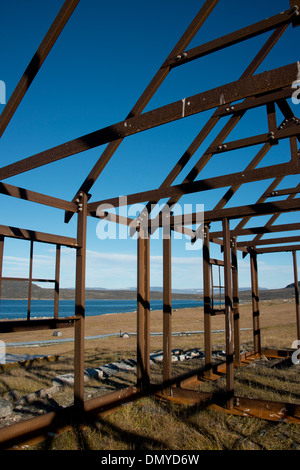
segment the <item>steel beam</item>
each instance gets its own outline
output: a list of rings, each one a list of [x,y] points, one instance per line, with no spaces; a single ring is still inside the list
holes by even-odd
[[[75,408],[79,413],[82,412],[84,405],[84,349],[85,327],[85,288],[86,266],[86,248],[87,226],[87,195],[83,193],[81,201],[82,203],[82,211],[78,212],[77,229],[77,239],[76,260],[76,273],[75,296],[75,314],[78,319],[75,323],[74,334],[74,404]]]
[[[300,230],[300,223],[292,223],[288,224],[281,224],[269,226],[270,227],[257,226],[249,228],[231,229],[231,236],[244,236],[248,235],[272,233],[281,232],[287,232],[291,231]],[[222,237],[222,231],[216,231],[214,232],[210,232],[210,238],[218,237]]]
[[[234,361],[236,365],[240,365],[240,359],[241,355],[240,350],[240,324],[239,301],[239,297],[238,274],[238,269],[237,246],[236,239],[234,236],[231,240],[231,252],[232,274],[232,301],[233,311],[234,333]]]
[[[209,225],[206,224],[204,227],[203,250],[203,289],[204,311],[204,346],[205,356],[206,376],[210,377],[212,373],[212,339],[211,316],[211,294],[210,271],[210,256]]]
[[[145,113],[130,118],[113,125],[85,135],[6,166],[0,169],[0,179],[5,179],[41,166],[96,147],[111,142],[116,141],[143,131],[165,124],[217,107],[221,104],[226,104],[259,94],[283,88],[290,85],[296,80],[298,72],[298,66],[296,62],[282,67],[255,75],[247,79],[242,79],[175,102]]]
[[[60,269],[61,251],[61,247],[60,245],[56,245],[56,258],[55,269],[55,273],[54,302],[54,317],[56,320],[59,316],[59,293],[60,273]]]
[[[67,317],[56,319],[30,319],[29,321],[25,320],[0,320],[0,333],[24,332],[29,331],[56,329],[67,328],[73,327],[75,322],[78,320],[75,316],[73,317]]]
[[[150,381],[150,243],[150,239],[147,232],[141,229],[137,241],[137,386],[141,388],[144,391],[148,389]]]
[[[170,380],[172,375],[172,301],[172,285],[171,242],[171,234],[169,229],[164,226],[163,243],[163,382]]]
[[[255,252],[258,254],[268,253],[285,252],[294,251],[298,251],[300,248],[300,243],[299,245],[295,245],[279,246],[275,247],[259,248],[255,248]]]
[[[265,192],[263,195],[263,196],[268,198],[273,197],[278,197],[286,195],[294,194],[298,194],[300,191],[300,189],[298,188],[288,188],[286,189],[276,190],[269,192]]]
[[[220,105],[206,123],[187,150],[164,181],[160,187],[170,186],[192,157],[196,151],[218,122],[224,111],[228,116],[228,112],[234,112],[234,116],[230,120],[214,140],[215,144],[220,145],[242,118],[244,111],[237,113],[233,111],[236,106],[228,106]],[[287,25],[276,29],[246,69],[240,78],[243,79],[251,76],[257,69],[267,55],[277,42],[287,27]],[[205,152],[183,181],[183,184],[194,181],[200,172],[209,161],[212,156]],[[180,199],[180,195],[176,197],[172,196],[166,204],[171,207]],[[254,98],[244,100],[243,105],[245,110],[252,105]],[[152,202],[149,202],[145,209],[150,211]],[[287,94],[290,96],[290,86]],[[144,211],[143,210],[137,220],[142,215]],[[282,90],[279,92],[281,97]],[[255,98],[257,101],[259,98]]]
[[[29,280],[28,276],[27,278],[19,277],[8,277],[4,276],[3,278],[2,276],[2,280],[11,281],[27,281]],[[32,282],[44,282],[55,283],[55,279],[36,278],[31,278]]]
[[[76,248],[77,244],[76,239],[68,237],[40,232],[25,229],[14,227],[0,225],[0,235],[10,238],[15,238],[27,240],[31,240],[43,243],[58,244],[69,247]]]
[[[32,288],[32,284],[33,264],[33,240],[31,240],[30,243],[30,254],[29,269],[28,288],[28,299],[27,314],[27,318],[28,322],[30,320],[31,306],[31,300]]]
[[[300,131],[298,124],[300,124],[300,120],[297,120],[295,125],[284,129],[274,131],[273,134],[267,133],[255,136],[245,138],[230,142],[226,142],[225,144],[218,146],[212,146],[208,148],[207,152],[210,153],[217,153],[217,154],[231,151],[257,145],[264,144],[268,142],[273,143],[273,144],[279,140],[299,135]]]
[[[243,103],[232,106],[221,106],[217,108],[213,115],[204,126],[203,131],[209,132],[218,121],[225,109],[226,116],[230,113],[234,113],[234,115],[218,135],[214,142],[216,146],[220,145],[238,123],[245,111],[253,106],[254,100],[256,105],[265,103],[266,101],[261,102],[261,97],[246,99]],[[244,79],[252,75],[277,42],[288,26],[286,25],[276,29],[258,53],[242,75],[240,79]],[[198,175],[213,155],[205,152],[184,180],[183,183],[188,183],[195,180]],[[261,160],[272,146],[268,142],[264,147],[257,155],[246,169],[253,169]],[[201,139],[205,134],[200,132],[186,154],[192,156],[195,149],[201,143]],[[286,108],[289,108],[286,102],[283,102],[281,95],[284,90],[280,90],[277,94],[276,99],[281,99],[280,103],[286,114]],[[237,190],[239,186],[231,188],[223,198],[223,202]],[[174,197],[173,195],[167,203],[169,207],[176,203],[180,198],[180,196]],[[293,117],[291,110],[288,110],[288,117],[292,119]],[[167,182],[169,186],[173,180]],[[270,97],[271,93],[268,93],[266,96]],[[183,164],[180,159],[179,165]],[[219,205],[223,204],[221,199]],[[186,164],[186,157],[183,162]],[[273,98],[275,99],[274,93]],[[216,208],[221,208],[217,206]],[[289,91],[290,94],[290,86]]]
[[[267,222],[264,227],[267,228],[271,227],[280,215],[280,211],[276,213],[276,210],[275,212],[270,218]],[[285,200],[287,204],[289,204],[293,201],[294,201],[296,194],[290,194]],[[244,218],[238,225],[236,228],[239,228],[247,223],[249,219],[248,218]],[[254,240],[254,244],[262,237],[262,233],[258,234],[256,236],[253,240]],[[300,182],[297,186],[297,188],[300,188]]]
[[[226,394],[227,398],[226,403],[227,409],[233,409],[234,385],[234,362],[233,331],[233,312],[232,293],[231,270],[230,236],[229,221],[225,217],[222,221],[224,246],[224,273],[225,295],[225,312],[226,358]]]
[[[175,68],[191,61],[233,45],[272,30],[286,24],[290,24],[296,16],[296,11],[286,10],[286,11],[243,28],[216,39],[209,42],[186,51],[179,57],[177,56],[167,59],[163,66]]]
[[[255,247],[263,245],[269,245],[286,243],[295,242],[300,242],[300,236],[296,236],[292,237],[293,236],[289,237],[279,238],[274,238],[262,240],[261,239],[255,243],[252,242],[254,241],[245,241],[239,242],[238,241],[237,246],[242,247]]]
[[[0,116],[0,137],[1,137],[19,105],[34,79],[46,58],[60,34],[79,2],[79,0],[66,0],[51,26],[40,45],[21,78],[17,86],[12,94]]]
[[[168,197],[173,197],[178,198],[185,194],[189,194],[206,191],[228,186],[232,184],[242,184],[283,176],[298,174],[299,170],[298,166],[290,162],[271,166],[243,171],[222,176],[215,177],[194,181],[187,183],[170,186],[128,195],[121,199],[117,197],[95,202],[88,204],[88,211],[95,211],[101,204],[109,204],[115,207],[143,202],[150,200],[159,200]]]
[[[220,107],[216,112],[216,116],[222,117],[226,117],[232,115],[230,114],[235,114],[252,109],[275,102],[279,100],[286,99],[290,98],[291,94],[291,87],[289,86],[284,88],[279,91],[272,92],[261,95],[256,96],[252,98],[241,103],[237,103],[232,106]]]
[[[297,340],[300,341],[300,318],[299,297],[299,288],[298,277],[297,260],[297,256],[296,251],[292,251],[293,259],[293,263],[294,277],[295,293],[295,297],[296,317],[296,324],[297,336]]]
[[[260,323],[260,319],[259,296],[258,280],[257,263],[257,255],[255,251],[251,249],[250,254],[250,260],[251,278],[252,300],[253,325],[254,353],[260,354],[261,350],[261,344]]]
[[[300,10],[300,4],[299,0],[290,0],[290,7],[292,8],[295,13],[293,17],[293,27],[296,27],[300,25],[300,14],[299,16]]]
[[[219,0],[207,0],[170,53],[167,59],[170,57],[182,54],[200,28],[206,20],[217,4]],[[80,191],[89,192],[97,179],[123,140],[122,135],[118,138],[109,144],[100,157],[79,189],[73,199],[73,202]],[[128,115],[126,120],[134,116],[140,115],[150,100],[168,75],[170,68],[168,67],[160,67],[157,72]],[[71,218],[73,214],[70,212],[65,213],[65,222],[68,222]]]
[[[50,432],[58,433],[66,431],[78,426],[82,425],[82,421],[78,421],[77,410],[73,404],[64,408],[62,407],[56,411],[50,412],[27,420],[23,420],[18,423],[4,427],[0,429],[0,449],[13,449],[16,444],[25,443],[31,444],[41,440],[41,437],[45,438],[49,437]],[[130,386],[122,390],[118,390],[85,402],[84,407],[85,419],[88,421],[95,420],[95,416],[101,415],[109,409],[114,410],[124,402],[137,400],[140,396],[140,392],[134,387]]]
[[[0,182],[0,193],[5,195],[10,196],[37,203],[64,210],[68,210],[72,212],[77,212],[77,204],[54,197],[36,192],[26,189],[11,185],[6,183]]]
[[[300,210],[300,203],[299,199],[278,201],[271,203],[264,203],[233,207],[219,210],[205,211],[204,214],[204,222],[209,223],[219,221],[224,218],[233,219],[238,219],[244,217],[253,217],[277,213],[282,213]],[[189,220],[189,224],[195,224],[200,215],[196,213],[192,213],[187,215],[187,220]],[[171,216],[171,225],[178,225],[182,223],[182,218],[179,216]]]

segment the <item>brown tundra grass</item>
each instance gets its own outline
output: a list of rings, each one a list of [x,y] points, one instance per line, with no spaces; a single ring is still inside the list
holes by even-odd
[[[138,450],[300,450],[300,425],[281,422],[270,422],[254,418],[234,416],[210,410],[164,403],[152,398],[145,398],[123,406],[114,412],[98,419],[93,423],[49,438],[33,446],[25,447],[29,449]],[[272,367],[271,361],[261,359],[257,363],[235,369],[235,395],[285,402],[300,403],[300,365],[277,363]],[[136,324],[135,314],[116,314],[86,318],[86,337],[108,333],[128,332],[130,338],[122,338],[118,335],[101,339],[86,340],[85,367],[89,368],[128,358],[134,358],[136,353],[136,336],[130,334],[135,332]],[[51,387],[53,378],[60,374],[73,372],[73,342],[61,342],[56,345],[39,347],[38,352],[43,355],[58,355],[58,360],[31,364],[25,367],[8,368],[0,373],[0,398],[15,390],[22,396],[40,389]],[[296,338],[295,311],[294,302],[288,301],[261,301],[261,335],[263,348],[290,348]],[[93,380],[85,386],[86,399],[135,384],[135,373],[124,373],[107,380]],[[173,332],[203,331],[203,311],[199,308],[173,311]],[[251,304],[242,304],[240,310],[241,345],[243,350],[251,350],[253,341]],[[193,348],[203,348],[203,333],[173,336],[172,347],[187,350]],[[67,387],[54,398],[58,406],[72,403],[73,391],[71,387]],[[26,341],[53,339],[51,331],[26,332]],[[162,313],[151,311],[151,332],[162,332]],[[173,365],[174,375],[199,366],[196,359]],[[37,347],[7,347],[7,352],[14,354],[37,354]],[[226,381],[222,378],[215,382],[201,386],[201,390],[212,391],[223,391]],[[1,335],[1,340],[10,343],[24,341],[23,333]],[[214,349],[224,349],[225,337],[223,333],[213,333]],[[151,336],[151,353],[162,349],[162,336]],[[212,319],[212,330],[224,330],[224,317],[218,316]],[[151,381],[156,382],[161,381],[161,368],[155,365],[151,370]],[[62,330],[64,339],[73,337],[72,329]]]

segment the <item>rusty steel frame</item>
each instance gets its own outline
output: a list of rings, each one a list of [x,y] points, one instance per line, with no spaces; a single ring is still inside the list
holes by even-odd
[[[183,388],[185,383],[195,380],[215,379],[222,373],[226,375],[226,399],[221,408],[236,414],[238,406],[260,409],[261,417],[268,420],[262,410],[274,410],[283,404],[242,399],[234,395],[234,367],[247,363],[264,353],[273,357],[283,357],[292,351],[274,352],[263,350],[261,346],[257,255],[281,251],[291,251],[293,255],[297,334],[300,340],[299,294],[296,253],[300,245],[284,245],[300,241],[298,236],[267,239],[261,239],[264,234],[299,230],[300,223],[273,225],[280,214],[300,210],[298,195],[300,184],[294,188],[276,189],[286,175],[299,175],[299,157],[297,147],[300,137],[300,119],[294,115],[287,101],[291,94],[291,85],[296,79],[299,69],[299,62],[254,75],[258,67],[289,26],[299,27],[300,1],[290,0],[290,8],[281,13],[189,50],[187,47],[217,4],[219,0],[206,0],[201,9],[157,72],[125,120],[0,168],[0,176],[2,180],[106,143],[108,145],[71,201],[67,201],[1,182],[0,187],[1,194],[64,210],[66,224],[77,213],[77,239],[0,225],[0,290],[2,277],[4,237],[30,240],[30,259],[28,309],[27,321],[0,321],[0,331],[5,332],[73,326],[75,331],[74,352],[74,406],[57,414],[48,414],[27,422],[0,429],[0,448],[34,435],[41,435],[55,424],[55,430],[64,428],[72,418],[78,423],[87,415],[104,411],[146,394],[156,394],[170,400],[177,396],[180,403],[186,399],[209,405],[215,398]],[[87,402],[84,398],[84,354],[87,217],[102,218],[131,227],[131,234],[137,232],[137,385]],[[166,206],[171,208],[183,195],[230,187],[212,210],[204,211],[204,225],[194,229],[187,228],[180,217],[170,215],[171,229],[190,235],[192,244],[203,232],[203,273],[205,366],[199,371],[193,371],[184,377],[173,377],[171,363],[172,324],[171,234],[163,231],[163,360],[162,383],[155,386],[151,384],[150,367],[150,251],[151,225],[141,226],[142,216],[149,214],[150,204],[157,204],[162,198],[169,198]],[[89,203],[89,192],[125,137],[214,108],[214,112],[191,144],[158,188],[127,195],[126,200],[117,197]],[[269,38],[238,80],[161,107],[144,113],[144,109],[165,79],[170,71],[191,61],[264,33],[273,31]],[[31,283],[37,279],[32,278],[33,242],[51,243],[56,245],[55,280],[40,280],[54,283],[54,318],[49,320],[35,320],[30,318]],[[22,77],[0,117],[0,138],[31,83],[79,1],[66,0],[62,8]],[[253,356],[240,355],[238,268],[237,251],[250,256],[253,322]],[[226,345],[226,362],[220,366],[213,364],[211,318],[213,314],[210,269],[213,264],[223,266],[225,283],[225,306],[224,310]],[[68,246],[76,249],[75,316],[66,318],[58,318],[60,246]],[[256,145],[263,146],[244,171],[200,180],[196,179],[213,155],[223,154]],[[265,106],[268,131],[262,134],[223,143],[247,111]],[[227,203],[243,184],[269,179],[273,180],[255,204],[225,208]],[[222,117],[229,117],[228,121],[180,185],[171,185]],[[278,144],[281,139],[289,139],[291,157],[289,162],[258,168],[257,166],[273,146]],[[106,203],[119,207],[138,202],[145,203],[145,208],[135,220],[106,212],[97,213],[98,205]],[[265,226],[244,228],[251,217],[271,215]],[[296,423],[300,420],[299,406],[284,407],[284,415]],[[210,243],[220,244],[224,260],[210,259]],[[210,231],[210,225],[215,222],[222,222],[222,231]],[[284,116],[283,123],[277,124],[276,105]],[[155,229],[163,226],[161,210],[155,221]],[[197,222],[197,213],[188,214],[189,225]],[[239,236],[256,235],[252,240],[238,241]],[[279,196],[289,196],[282,201],[265,202]],[[230,221],[241,219],[234,229],[230,229]]]
[[[28,331],[36,329],[54,329],[58,327],[64,328],[73,326],[74,321],[76,317],[72,318],[58,318],[59,314],[59,288],[60,266],[60,260],[61,246],[66,246],[74,248],[78,246],[76,239],[44,233],[30,231],[13,227],[0,226],[0,300],[1,298],[1,285],[2,281],[28,281],[28,295],[27,320],[22,320],[0,321],[0,333],[14,332],[19,331]],[[3,258],[4,246],[5,238],[16,238],[30,241],[29,268],[29,272],[28,277],[10,277],[2,276]],[[54,315],[53,319],[45,319],[39,320],[35,319],[31,319],[30,315],[31,311],[31,302],[32,282],[54,283]],[[55,279],[37,278],[32,277],[33,269],[33,260],[34,262],[33,248],[35,242],[53,244],[56,246],[55,261]]]

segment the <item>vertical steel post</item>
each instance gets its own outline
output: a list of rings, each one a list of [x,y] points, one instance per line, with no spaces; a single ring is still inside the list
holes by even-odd
[[[232,272],[232,285],[233,307],[234,329],[234,359],[236,364],[240,364],[240,328],[239,299],[238,276],[237,246],[236,243],[236,239],[234,236],[231,241],[231,250]]]
[[[250,254],[251,281],[252,297],[252,301],[253,323],[253,328],[254,350],[255,353],[261,353],[261,343],[260,324],[260,320],[259,297],[258,283],[257,262],[257,255],[255,251],[251,249]]]
[[[163,381],[167,381],[171,378],[172,372],[171,354],[172,344],[172,287],[171,264],[171,236],[170,231],[164,228],[163,239]]]
[[[29,271],[29,275],[28,294],[28,299],[27,314],[27,318],[28,322],[30,320],[31,306],[32,287],[32,283],[33,263],[33,240],[31,240],[30,243],[30,254]]]
[[[147,389],[150,381],[150,297],[150,280],[149,269],[150,249],[149,236],[144,229],[140,228],[138,232],[137,247],[137,385],[143,390]]]
[[[61,249],[60,245],[56,245],[56,255],[55,276],[55,281],[54,302],[54,318],[57,319],[59,315],[59,291],[60,271],[60,261]]]
[[[143,355],[144,349],[144,303],[145,294],[144,289],[144,241],[141,235],[141,231],[140,228],[137,232],[138,237],[137,240],[137,385],[142,387],[142,381],[144,374],[143,370],[144,368],[144,359]]]
[[[296,315],[296,319],[297,335],[297,339],[300,340],[300,321],[299,302],[299,287],[298,280],[297,261],[296,250],[292,251],[293,257],[293,265],[294,273],[295,293],[295,297]]]
[[[211,307],[214,308],[214,281],[213,270],[213,266],[214,265],[210,264],[210,274],[211,290]]]
[[[85,323],[85,287],[86,265],[86,242],[87,220],[87,195],[82,192],[81,201],[81,205],[79,209],[77,223],[77,244],[78,246],[76,250],[76,274],[75,297],[75,314],[77,318],[75,322],[74,331],[75,338],[74,345],[74,404],[77,411],[82,411],[84,403],[84,345]]]
[[[233,350],[233,316],[232,301],[231,278],[231,264],[230,241],[230,235],[229,222],[227,218],[222,219],[223,233],[224,261],[224,274],[225,296],[225,323],[226,345],[226,381],[227,409],[233,409],[234,389],[234,373]]]
[[[145,351],[144,355],[145,359],[145,373],[146,371],[145,380],[145,384],[147,387],[150,382],[150,236],[147,230],[147,235],[144,241],[145,245],[145,263],[144,261],[145,267],[145,306],[144,310],[145,320],[145,330],[144,334],[145,340]]]
[[[276,110],[275,106],[275,102],[271,102],[266,104],[267,111],[268,127],[270,135],[276,131],[277,129]]]
[[[205,224],[204,228],[203,249],[203,284],[204,306],[204,341],[205,359],[206,375],[210,376],[212,372],[212,342],[211,319],[211,296],[210,273],[210,258],[209,235],[209,225]]]

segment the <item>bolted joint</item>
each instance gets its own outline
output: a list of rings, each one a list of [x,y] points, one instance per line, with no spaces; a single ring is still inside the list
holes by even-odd
[[[269,135],[269,139],[271,140],[275,139],[274,132],[270,132]]]
[[[84,193],[82,192],[80,192],[75,200],[75,202],[77,205],[77,211],[80,212],[83,210],[83,206],[82,199]]]
[[[237,406],[238,407],[240,403],[239,398],[240,397],[234,397],[234,406]]]

